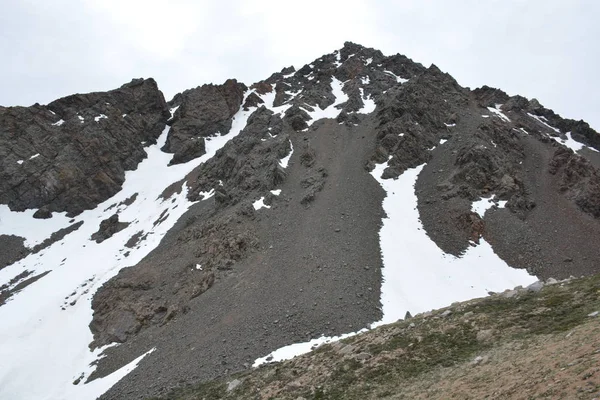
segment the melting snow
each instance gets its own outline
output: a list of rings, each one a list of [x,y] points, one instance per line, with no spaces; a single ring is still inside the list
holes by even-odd
[[[459,258],[446,254],[429,238],[420,221],[414,186],[423,165],[406,171],[396,179],[385,180],[380,177],[387,166],[387,163],[377,165],[372,174],[388,194],[382,203],[386,214],[380,232],[380,242],[383,261],[381,296],[383,316],[382,320],[372,324],[371,328],[391,323],[403,318],[408,310],[412,315],[447,306],[454,302],[487,296],[489,291],[497,292],[520,285],[528,285],[538,280],[523,270],[511,268],[494,253],[490,245],[483,238],[480,245],[468,249],[463,256]],[[336,337],[323,337],[304,343],[298,343],[278,349],[267,356],[256,360],[253,365],[255,367],[265,363],[284,360],[308,352],[318,345],[358,334],[365,330]]]
[[[362,100],[363,100],[363,107],[357,112],[360,113],[367,114],[372,112],[375,110],[376,106],[375,101],[370,97],[372,96],[365,96],[363,88],[359,88]]]
[[[316,121],[325,118],[330,118],[335,119],[338,115],[340,111],[336,106],[345,102],[348,100],[348,96],[343,92],[343,83],[334,77],[332,77],[331,88],[332,88],[332,92],[336,99],[333,104],[330,105],[324,109],[322,109],[318,106],[314,106],[312,111],[307,111],[312,120],[308,122],[309,126]]]
[[[566,135],[567,139],[557,138],[559,137],[553,137],[556,141],[576,152],[583,149],[583,148],[587,148],[593,151],[597,152],[599,151],[592,147],[589,147],[577,141],[572,138],[571,132],[567,132]]]
[[[495,108],[491,107],[487,107],[488,110],[506,122],[511,122],[509,118],[501,111],[501,108],[502,104],[497,104],[496,103]]]
[[[165,234],[187,210],[192,204],[187,198],[187,184],[183,184],[182,190],[165,200],[160,196],[164,188],[182,179],[193,169],[210,158],[242,130],[254,108],[247,111],[241,110],[235,115],[230,132],[226,135],[206,139],[206,154],[188,163],[168,166],[172,155],[160,151],[167,138],[167,126],[155,145],[145,147],[148,157],[139,164],[136,170],[126,172],[123,190],[94,209],[86,211],[74,218],[73,222],[84,222],[80,228],[46,249],[0,270],[0,286],[27,269],[35,275],[51,272],[13,296],[0,310],[0,360],[11,360],[0,364],[0,398],[13,400],[36,399],[95,399],[137,366],[147,353],[107,377],[85,384],[87,378],[96,367],[91,364],[99,359],[106,348],[90,351],[88,347],[93,338],[88,326],[92,318],[91,299],[94,292],[105,282],[125,267],[135,265],[159,244]],[[44,220],[32,219],[35,209],[12,213],[7,206],[0,205],[0,233],[14,234],[26,238],[26,246],[32,246],[49,237],[51,233],[69,225],[70,221],[63,213],[55,213],[51,219]],[[131,222],[129,226],[100,244],[90,240],[90,236],[98,230],[99,222],[111,216],[116,211],[109,206],[120,203],[138,193],[134,207],[121,206],[117,211],[121,221]],[[141,231],[148,235],[135,249],[126,249],[124,245],[134,235]],[[163,221],[156,224],[157,215],[165,214]],[[81,383],[73,386],[73,381],[81,377]]]
[[[253,203],[253,206],[255,210],[259,210],[261,208],[270,208],[270,206],[265,204],[264,201],[264,196],[258,200]]]
[[[177,106],[169,109],[169,111],[171,115],[169,119],[167,120],[169,121],[173,119],[174,117],[174,115],[177,110],[180,106],[180,105]],[[127,114],[122,115],[124,116]]]
[[[281,159],[279,163],[282,168],[287,168],[289,161],[293,153],[293,145],[291,141],[291,140],[289,141],[290,145],[290,152],[286,156]]]
[[[403,83],[408,82],[408,79],[401,78],[401,77],[388,70],[384,70],[383,72],[384,72],[395,77],[398,83]]]
[[[550,125],[546,122],[548,120],[544,117],[542,117],[529,113],[527,113],[529,116],[535,119],[542,124],[549,128],[553,130],[557,133],[560,133],[560,130]]]
[[[482,198],[472,203],[471,211],[476,212],[482,219],[484,216],[486,211],[491,208],[497,203],[498,208],[504,208],[507,202],[508,201],[498,201],[493,198]]]

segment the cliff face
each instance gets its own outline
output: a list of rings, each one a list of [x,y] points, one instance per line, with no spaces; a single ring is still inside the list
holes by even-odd
[[[154,80],[136,80],[110,92],[72,95],[55,101],[45,106],[36,105],[29,107],[0,107],[0,203],[7,204],[12,210],[19,211],[30,208],[40,209],[36,217],[47,218],[53,212],[67,211],[72,216],[84,210],[93,208],[119,191],[125,178],[125,171],[135,169],[140,161],[146,157],[144,147],[154,143],[164,128],[169,115],[166,103]]]
[[[217,378],[248,368],[256,360],[285,345],[359,330],[379,321],[398,318],[535,280],[599,274],[600,244],[600,136],[585,123],[565,119],[532,100],[484,86],[472,91],[433,65],[425,67],[402,55],[386,56],[379,51],[348,42],[339,50],[322,56],[296,70],[291,66],[249,86],[232,79],[220,85],[205,85],[182,92],[166,103],[153,80],[137,80],[111,92],[69,96],[44,106],[0,108],[0,202],[14,210],[38,209],[27,222],[33,228],[19,231],[20,214],[0,208],[9,230],[0,230],[0,267],[6,264],[0,284],[0,313],[17,296],[33,296],[40,282],[60,287],[55,299],[61,308],[39,303],[37,307],[58,318],[86,306],[85,333],[93,332],[92,350],[114,342],[125,344],[107,349],[94,371],[80,371],[91,362],[78,360],[64,376],[78,375],[74,391],[106,376],[156,347],[138,367],[104,394],[104,399],[139,398],[166,393],[174,386]],[[350,368],[359,367],[372,357],[353,352]],[[276,395],[318,396],[317,392],[283,391]],[[269,386],[260,373],[244,381]],[[389,332],[372,338],[374,344],[394,339]],[[394,302],[388,301],[390,282],[395,283]],[[60,277],[78,276],[64,288]],[[33,240],[31,230],[49,231]],[[234,397],[248,392],[228,391]]]

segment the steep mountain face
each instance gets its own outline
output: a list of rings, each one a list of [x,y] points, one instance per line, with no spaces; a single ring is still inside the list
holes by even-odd
[[[173,386],[207,380],[251,367],[255,360],[287,345],[351,332],[460,301],[544,279],[599,273],[600,245],[600,136],[584,122],[564,119],[537,102],[487,87],[469,90],[434,65],[427,68],[401,55],[390,56],[349,42],[342,49],[321,57],[297,70],[291,67],[249,86],[234,80],[184,91],[166,103],[153,80],[137,80],[111,92],[69,96],[44,106],[0,108],[1,158],[0,211],[0,304],[0,318],[12,321],[0,336],[13,340],[13,331],[29,327],[18,310],[40,308],[44,285],[59,286],[58,274],[78,275],[49,302],[57,318],[81,312],[83,340],[93,352],[65,362],[64,372],[40,387],[58,397],[129,399],[164,394]],[[48,357],[41,354],[0,372],[0,381],[26,372],[29,364],[43,365]],[[14,379],[5,395],[25,399],[24,380]],[[0,354],[13,359],[18,352],[5,346]],[[91,262],[99,254],[114,254],[114,258]],[[63,245],[73,249],[73,255],[60,252]]]
[[[133,170],[146,155],[143,147],[155,143],[169,116],[166,103],[154,80],[135,80],[111,92],[69,96],[55,101],[45,106],[0,108],[0,147],[1,155],[0,203],[9,205],[12,210],[39,209],[36,218],[47,218],[55,211],[66,211],[72,216],[94,207],[119,191],[124,180],[126,170]]]

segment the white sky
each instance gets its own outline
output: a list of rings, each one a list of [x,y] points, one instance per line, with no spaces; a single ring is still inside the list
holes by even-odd
[[[179,91],[206,83],[219,83],[233,77],[250,85],[289,64],[298,67],[338,48],[347,40],[379,49],[386,55],[401,53],[427,66],[434,63],[457,79],[461,85],[473,88],[486,84],[501,88],[509,93],[538,98],[543,104],[564,116],[587,121],[600,130],[600,79],[596,71],[600,58],[600,23],[600,0],[407,0],[347,1],[305,0],[301,1],[249,0],[212,1],[199,0],[3,0],[0,18],[0,105],[29,105],[35,102],[45,103],[71,93],[113,89],[135,77],[154,77],[168,100]]]

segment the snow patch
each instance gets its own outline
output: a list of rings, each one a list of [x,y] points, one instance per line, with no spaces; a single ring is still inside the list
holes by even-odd
[[[471,211],[476,213],[482,218],[483,218],[487,210],[491,208],[495,205],[499,208],[504,208],[507,202],[502,200],[497,200],[494,198],[482,198],[472,203]]]
[[[24,162],[24,160],[19,160],[18,159],[17,164],[22,165]]]
[[[374,111],[376,107],[375,101],[370,97],[372,96],[365,96],[363,88],[359,88],[360,93],[362,101],[363,101],[363,107],[357,112],[359,113],[368,114]]]
[[[401,77],[388,70],[384,70],[383,72],[388,74],[394,77],[395,77],[397,82],[402,84],[408,82],[408,79],[401,78]]]
[[[502,104],[497,104],[496,103],[495,108],[491,107],[487,107],[487,109],[495,115],[502,119],[503,121],[507,122],[511,122],[509,118],[501,111],[501,108]]]
[[[258,200],[252,203],[255,210],[259,210],[261,208],[271,208],[270,206],[265,204],[264,201],[264,196]]]
[[[104,114],[100,114],[100,115],[94,118],[95,122],[99,122],[101,119],[105,119],[109,118],[105,115]]]
[[[447,142],[447,140],[445,139],[440,139],[439,145],[440,144],[441,145]]]
[[[279,163],[282,168],[287,168],[289,161],[293,153],[293,145],[291,141],[291,140],[289,141],[290,145],[290,152],[286,156],[281,159]]]
[[[311,106],[313,109],[313,111],[306,110],[309,115],[312,120],[307,122],[309,126],[316,121],[324,118],[328,118],[335,119],[338,115],[340,111],[336,106],[345,102],[348,100],[348,96],[343,92],[343,83],[334,77],[332,77],[331,88],[332,88],[332,92],[336,99],[333,104],[330,105],[324,109],[322,109],[318,106]]]
[[[278,196],[281,194],[282,190],[280,189],[275,189],[277,190],[272,190],[270,191],[273,195]]]
[[[50,125],[55,126],[60,126],[64,124],[66,122],[62,119],[60,119],[60,120]]]
[[[174,117],[175,112],[179,109],[180,105],[173,107],[169,109],[169,111],[171,115],[167,122],[172,120]],[[122,115],[124,116],[127,114]]]
[[[526,114],[539,122],[540,123],[551,129],[557,133],[561,134],[560,130],[550,125],[546,122],[548,120],[544,117],[542,117],[529,113]]]
[[[29,158],[29,160],[35,159],[36,158],[40,156],[40,154],[38,153],[34,155]]]

